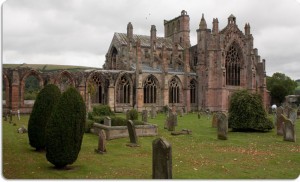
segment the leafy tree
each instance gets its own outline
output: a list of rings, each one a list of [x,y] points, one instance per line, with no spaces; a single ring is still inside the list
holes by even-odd
[[[272,99],[273,103],[279,104],[283,102],[286,95],[294,94],[294,91],[297,86],[297,82],[296,82],[289,77],[282,73],[277,73],[279,72],[272,74],[272,77],[267,77],[267,88],[271,93],[270,92]]]
[[[242,90],[234,93],[231,98],[230,102],[229,113],[228,122],[229,120],[229,127],[233,129],[233,130],[244,131],[254,130],[263,131],[270,130],[274,127],[272,121],[267,118],[267,114],[264,108],[261,97],[260,95],[255,93],[251,93],[246,90]]]
[[[45,135],[46,125],[50,118],[53,109],[55,105],[58,101],[61,95],[60,91],[56,85],[50,84],[44,87],[38,94],[31,113],[28,124],[28,132],[29,142],[32,147],[36,148],[36,150],[44,149],[45,147]]]
[[[71,164],[76,161],[77,158],[80,151],[84,132],[85,131],[86,111],[85,104],[80,94],[74,87],[70,87],[63,93],[51,116],[50,120],[47,124],[46,135],[46,159],[58,168],[62,168],[69,164]]]

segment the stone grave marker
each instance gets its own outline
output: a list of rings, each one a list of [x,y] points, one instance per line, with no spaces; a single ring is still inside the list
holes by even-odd
[[[12,123],[12,114],[13,116],[12,110],[10,110],[9,117],[10,121],[9,119],[9,123]]]
[[[155,179],[172,179],[172,145],[163,138],[161,137],[156,139],[152,142],[152,178]]]
[[[277,135],[283,135],[283,125],[282,120],[283,122],[282,118],[283,119],[281,115],[283,114],[283,109],[281,106],[277,108],[276,115],[276,119],[277,119],[276,123]]]
[[[216,116],[217,123],[218,139],[223,140],[227,140],[228,126],[228,119],[225,113],[222,113],[220,112],[215,114]]]
[[[104,125],[109,126],[111,126],[111,118],[108,116],[107,115],[104,119]]]
[[[16,131],[19,133],[24,134],[22,133],[27,133],[27,130],[23,124],[22,127],[21,127]]]
[[[296,136],[294,124],[291,120],[283,116],[283,121],[284,119],[283,126],[283,140],[286,141],[296,142]]]
[[[95,152],[101,154],[103,154],[107,152],[106,149],[106,135],[103,129],[102,128],[99,132],[98,147],[98,149],[95,149]]]
[[[20,110],[17,110],[18,121],[19,120],[20,122]]]
[[[148,122],[148,111],[147,110],[143,110],[142,113],[142,121],[146,123]]]
[[[152,119],[156,118],[157,114],[157,110],[155,106],[153,105],[152,104],[151,111],[151,117]]]
[[[140,146],[138,144],[138,139],[137,137],[134,123],[130,120],[128,120],[127,125],[129,135],[130,141],[130,143],[126,145],[132,147],[136,147]]]
[[[183,117],[184,113],[183,108],[181,108],[180,111],[180,117]]]
[[[214,113],[212,117],[212,126],[213,128],[217,128],[217,113]]]
[[[201,117],[201,115],[199,111],[198,110],[197,116],[198,114],[198,119],[202,118]]]
[[[168,126],[168,131],[175,131],[175,126],[177,126],[177,113],[175,112],[176,113],[171,113],[169,117],[168,116],[167,128]]]
[[[296,122],[297,118],[297,109],[292,109],[289,111],[289,115],[288,116],[290,120],[294,123]]]

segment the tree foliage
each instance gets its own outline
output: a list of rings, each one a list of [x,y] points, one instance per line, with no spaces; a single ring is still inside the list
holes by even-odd
[[[85,104],[80,94],[74,87],[70,87],[63,93],[51,116],[50,120],[47,124],[46,135],[46,154],[47,160],[56,166],[56,167],[61,168],[76,161],[81,148],[81,145],[85,127],[86,115],[86,111]]]
[[[246,90],[242,90],[234,93],[231,98],[230,102],[229,113],[229,117],[228,119],[229,123],[229,127],[233,129],[234,130],[240,130],[244,131],[253,130],[263,131],[270,130],[274,127],[272,121],[271,121],[267,118],[267,114],[263,106],[262,100],[260,95],[255,93],[251,93]]]
[[[273,102],[276,103],[280,104],[281,103],[284,101],[285,96],[292,94],[294,94],[294,91],[297,86],[297,82],[296,82],[289,77],[282,73],[277,73],[279,72],[272,74],[272,77],[267,77],[267,88],[270,92]]]
[[[45,133],[46,125],[50,118],[52,111],[54,107],[57,103],[61,95],[60,91],[56,85],[50,84],[44,87],[38,94],[31,113],[28,124],[28,133],[29,141],[30,145],[38,150],[45,148]]]

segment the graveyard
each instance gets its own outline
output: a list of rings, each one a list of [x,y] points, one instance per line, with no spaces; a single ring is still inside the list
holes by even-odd
[[[268,132],[233,132],[229,129],[226,139],[218,139],[218,129],[212,126],[212,116],[202,113],[199,118],[197,113],[189,113],[182,116],[178,115],[175,131],[168,131],[165,127],[166,113],[159,113],[156,118],[147,117],[148,123],[158,125],[158,132],[157,136],[138,137],[138,146],[134,147],[127,146],[132,140],[128,137],[119,138],[106,141],[106,151],[103,155],[95,152],[99,143],[98,136],[92,133],[85,133],[78,158],[74,163],[63,170],[56,169],[45,157],[45,151],[37,151],[29,145],[28,137],[27,133],[22,134],[17,132],[18,128],[23,126],[27,127],[29,115],[21,115],[21,121],[14,115],[12,119],[16,125],[11,124],[7,121],[2,121],[3,163],[3,176],[8,179],[152,179],[152,142],[162,136],[172,147],[172,179],[294,179],[298,177],[300,173],[300,169],[299,165],[300,161],[300,131],[299,127],[295,126],[296,142],[284,141],[282,136],[277,135],[275,128]],[[118,113],[117,116],[126,118],[124,113]],[[179,135],[172,135],[171,132],[177,132]],[[274,119],[274,114],[268,116]],[[139,113],[139,119],[143,118]],[[300,122],[297,118],[296,124]],[[186,132],[181,132],[184,128]]]

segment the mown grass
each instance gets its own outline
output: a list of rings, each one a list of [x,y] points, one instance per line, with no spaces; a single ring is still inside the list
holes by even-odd
[[[229,132],[227,141],[217,140],[216,129],[211,127],[211,119],[203,115],[199,121],[196,114],[190,114],[178,118],[178,125],[176,130],[180,130],[184,128],[192,130],[192,135],[186,135],[172,136],[168,131],[163,129],[165,115],[160,113],[156,119],[149,119],[150,123],[158,124],[159,128],[159,135],[155,137],[138,137],[140,147],[135,148],[127,147],[128,138],[118,139],[112,140],[107,142],[107,153],[103,155],[97,154],[93,150],[97,148],[98,136],[91,134],[85,134],[80,153],[76,162],[70,166],[70,170],[57,170],[46,159],[45,152],[37,152],[29,146],[28,138],[27,134],[17,134],[17,128],[24,124],[27,127],[28,116],[23,116],[21,121],[14,119],[18,126],[14,126],[6,121],[2,123],[3,173],[4,177],[10,179],[151,179],[152,175],[152,141],[158,137],[163,137],[172,144],[173,179],[293,179],[298,177],[300,173],[300,144],[299,140],[300,132],[299,127],[296,127],[297,142],[283,142],[283,137],[276,135],[275,130],[266,133],[258,132],[240,133],[242,132]]]

